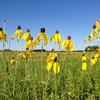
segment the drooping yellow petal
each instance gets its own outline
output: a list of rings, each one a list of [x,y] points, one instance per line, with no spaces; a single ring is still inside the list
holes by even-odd
[[[61,45],[62,50],[64,48],[62,47],[66,44],[64,43],[68,40],[64,40]]]
[[[94,34],[93,36],[94,28],[91,33],[91,39],[93,42],[93,38]]]
[[[86,61],[86,56],[82,56],[82,62],[85,61]]]
[[[69,46],[68,45],[70,41],[68,38],[67,40],[64,47]],[[69,47],[67,47],[67,48],[68,48]]]
[[[39,34],[38,35],[36,39],[36,41],[40,41],[43,37],[44,36],[42,35],[46,33],[41,33]]]
[[[36,47],[36,43],[33,41],[35,40],[29,40],[26,45],[25,48],[31,48],[32,50],[34,44]]]
[[[15,59],[12,59],[10,62],[11,66],[15,61]]]
[[[96,60],[94,59],[92,59],[91,61],[91,65],[92,67],[95,63],[96,65]]]
[[[95,22],[97,23],[96,26],[98,29],[99,27],[99,22]]]
[[[2,41],[3,37],[2,31],[0,31],[0,41]]]
[[[87,70],[87,66],[86,62],[83,62],[82,66],[82,70]]]
[[[47,34],[44,34],[44,45],[45,47],[48,43],[48,38]]]
[[[46,65],[46,70],[49,71],[50,71],[50,70],[52,66],[52,62],[48,62],[47,67]]]
[[[54,62],[53,64],[53,68],[55,75],[57,72],[58,74],[60,70],[60,66],[58,62]]]
[[[84,41],[84,45],[86,42],[87,41]]]
[[[50,42],[51,42],[55,35],[55,34],[50,38]]]
[[[31,36],[30,32],[28,32],[24,34],[22,38],[23,39],[25,40],[23,41],[28,41],[29,40]]]

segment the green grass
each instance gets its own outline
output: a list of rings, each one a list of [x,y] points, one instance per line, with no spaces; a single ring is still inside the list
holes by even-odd
[[[90,52],[85,54],[87,58],[87,71],[82,71],[82,52],[77,52],[67,53],[65,58],[64,65],[63,63],[65,52],[61,52],[60,55],[59,60],[60,68],[60,72],[55,75],[52,68],[50,72],[47,72],[46,69],[47,52],[43,53],[42,60],[43,76],[43,80],[41,80],[41,52],[36,52],[32,54],[32,60],[28,61],[25,64],[25,61],[21,61],[21,59],[20,57],[18,58],[20,62],[17,66],[17,74],[15,77],[16,64],[10,65],[9,63],[12,58],[13,55],[17,61],[17,52],[4,52],[3,56],[1,55],[1,51],[0,53],[0,73],[5,72],[5,74],[4,75],[0,75],[0,100],[95,100],[100,100],[100,69],[99,60],[95,63],[97,64],[91,67],[90,61],[91,57],[95,54]],[[38,61],[33,60],[34,59],[38,59]],[[56,53],[59,54],[59,53],[60,52]]]

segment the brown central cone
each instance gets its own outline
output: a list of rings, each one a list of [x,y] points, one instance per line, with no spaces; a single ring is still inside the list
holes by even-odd
[[[27,47],[26,50],[29,50]]]
[[[6,22],[6,20],[3,21]]]
[[[70,40],[71,38],[70,34],[67,38],[68,39]]]
[[[97,28],[95,27],[97,26],[93,25],[93,29]]]
[[[88,37],[91,38],[91,36]]]
[[[50,53],[47,53],[47,57],[49,54]]]
[[[56,30],[56,34],[60,33],[58,32],[60,31]]]
[[[86,62],[84,59],[83,62]]]
[[[41,29],[41,33],[45,33],[45,28],[42,27]]]
[[[21,28],[21,26],[18,26],[17,29],[20,30]]]
[[[54,49],[52,49],[52,53],[54,53]]]
[[[33,40],[33,37],[30,37],[30,40]]]
[[[14,57],[11,58],[14,59]]]
[[[84,56],[84,55],[85,54],[81,55]]]
[[[1,32],[2,30],[2,28],[0,27]]]
[[[57,56],[54,60],[55,63],[57,60]]]
[[[28,30],[27,28],[27,32],[30,32],[29,28]]]
[[[92,57],[92,59],[95,59],[95,57]]]
[[[97,54],[97,52],[94,53]]]

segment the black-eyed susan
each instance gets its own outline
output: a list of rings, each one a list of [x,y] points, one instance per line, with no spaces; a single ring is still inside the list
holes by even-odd
[[[24,39],[24,41],[28,41],[30,39],[31,35],[30,30],[28,28],[27,31],[23,36],[22,39]]]
[[[87,70],[87,64],[85,60],[83,60],[82,66],[82,70]]]
[[[51,71],[50,70],[53,64],[53,70],[56,75],[57,72],[58,74],[60,70],[60,66],[58,62],[57,61],[57,55],[58,54],[54,53],[54,49],[52,49],[52,53],[50,53],[47,59],[47,63],[46,61],[47,64],[46,69],[47,71]]]
[[[12,59],[10,62],[11,65],[15,63],[15,62],[18,63],[20,63],[16,61],[16,58],[15,60],[13,56]]]
[[[91,61],[91,65],[92,67],[95,63],[96,65],[96,61],[95,57],[92,57]]]
[[[86,61],[86,57],[83,53],[82,58],[82,63],[84,59],[85,62]]]
[[[61,41],[61,37],[58,30],[56,30],[55,34],[50,38],[50,42],[51,42],[53,38],[53,42],[58,44],[59,43],[60,45]]]
[[[45,28],[41,28],[41,34],[40,32],[36,38],[36,40],[35,40],[38,45],[40,44],[40,40],[43,39],[44,36],[44,45],[45,47],[48,43],[48,37],[46,33],[45,32]]]
[[[0,40],[1,42],[4,37],[5,42],[6,40],[8,44],[9,40],[7,39],[7,35],[5,31],[0,27]]]
[[[35,49],[36,45],[36,44],[33,39],[33,37],[30,37],[30,39],[26,44],[25,48],[31,49],[29,48],[34,49]],[[33,46],[34,46],[34,47],[33,48]]]
[[[21,31],[21,26],[18,26],[16,32],[14,33],[11,39],[15,39],[14,40],[17,38],[19,40],[23,34],[22,29]],[[15,35],[15,38],[12,38],[14,37]]]
[[[67,40],[64,40],[61,45],[62,50],[64,45],[65,48],[67,52],[68,50],[68,53],[71,49],[71,53],[73,51],[74,47],[74,45],[72,41],[71,42],[71,37],[70,34],[67,38]]]

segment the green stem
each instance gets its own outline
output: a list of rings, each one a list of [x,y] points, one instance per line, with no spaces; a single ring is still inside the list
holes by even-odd
[[[41,78],[43,82],[43,73],[42,62],[42,58],[43,46],[43,39],[42,37],[42,42],[41,53]]]

